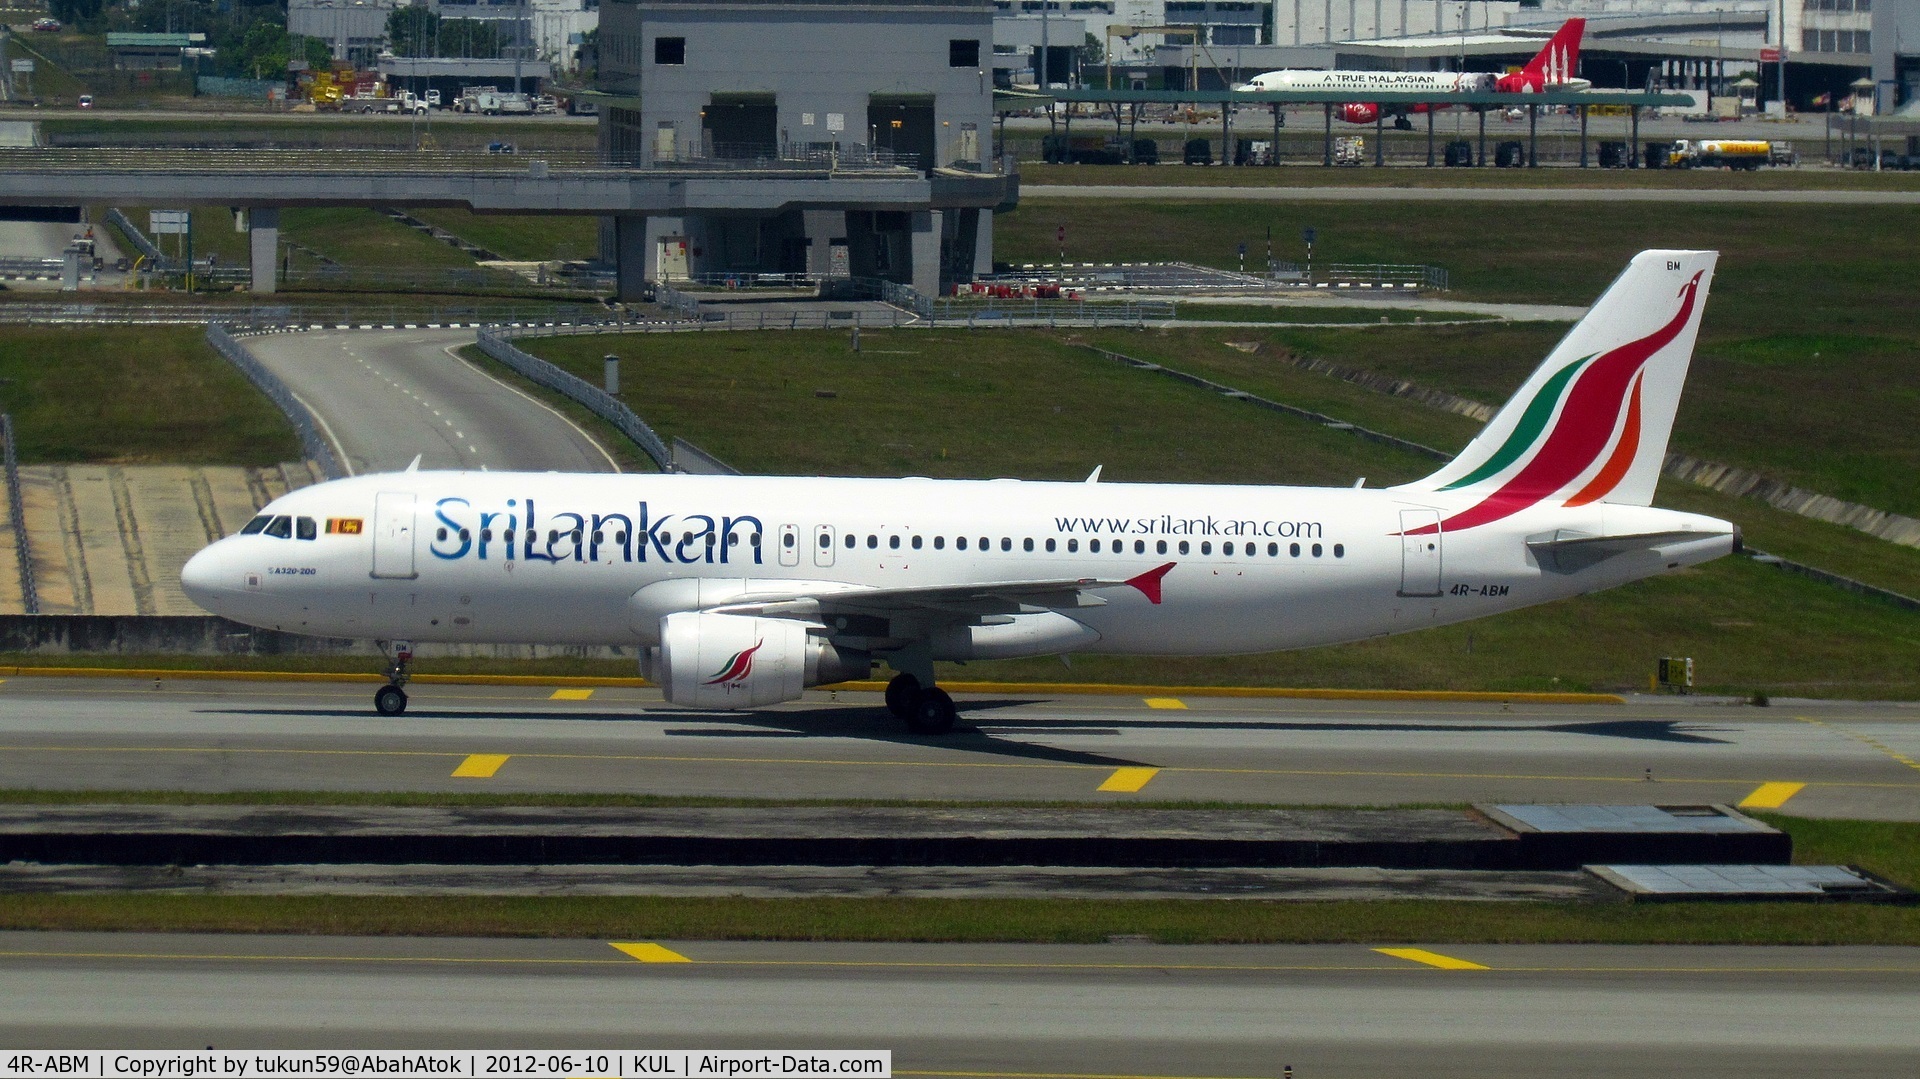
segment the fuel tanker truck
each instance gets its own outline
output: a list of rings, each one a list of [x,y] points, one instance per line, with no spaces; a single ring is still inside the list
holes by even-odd
[[[1773,145],[1767,141],[1753,140],[1683,140],[1675,141],[1668,154],[1668,166],[1675,168],[1707,168],[1724,167],[1732,169],[1755,170],[1773,161]]]

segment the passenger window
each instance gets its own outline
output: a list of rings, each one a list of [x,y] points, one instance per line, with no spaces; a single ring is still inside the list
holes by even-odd
[[[1269,542],[1267,554],[1271,557],[1277,557],[1279,552],[1279,545],[1275,542]]]
[[[1101,549],[1101,540],[1095,539],[1090,541],[1089,546],[1090,553],[1100,553]]]
[[[1163,555],[1167,553],[1168,549],[1168,543],[1164,540],[1159,540],[1156,544],[1156,552]]]
[[[870,533],[867,537],[867,549],[877,549],[878,545],[878,537]]]
[[[899,535],[889,536],[888,545],[890,550],[895,550],[900,549],[901,544]]]
[[[299,540],[316,540],[318,531],[315,519],[310,517],[303,516],[296,518],[296,535]]]
[[[762,543],[762,535],[759,533],[753,533],[750,538],[750,545],[756,548],[760,547]]]
[[[1067,549],[1069,553],[1077,553],[1078,549],[1078,543],[1077,539],[1069,539],[1067,543]]]
[[[921,536],[916,535],[912,538],[911,545],[913,549],[918,550],[922,548],[923,541]]]
[[[1312,556],[1318,558],[1322,556],[1322,545],[1317,543],[1312,545]]]
[[[1145,542],[1142,540],[1136,540],[1134,544],[1134,554],[1143,554],[1145,551]]]
[[[292,531],[292,520],[290,516],[274,516],[265,530],[265,534],[272,537],[281,539],[290,538]]]
[[[943,550],[945,546],[945,541],[943,536],[935,536],[933,543],[934,550]]]
[[[1189,542],[1184,540],[1178,542],[1178,553],[1182,555],[1188,554],[1190,549]]]
[[[595,530],[592,534],[592,542],[597,545],[603,542],[603,532]],[[485,538],[484,531],[483,533],[483,538]]]
[[[818,538],[819,547],[824,550],[830,546],[830,535],[823,531]]]
[[[845,546],[849,549],[854,549],[857,545],[857,536],[850,533],[846,537]]]
[[[1008,537],[1002,537],[1001,542],[1001,550],[1004,552],[1011,551],[1012,547],[1012,540]]]
[[[515,530],[510,528],[505,531],[503,537],[506,542],[511,543],[514,541],[515,535]]]
[[[1026,538],[1022,540],[1023,550],[1027,552],[1032,552],[1035,547],[1033,539],[1030,538]]]
[[[251,535],[259,533],[267,527],[271,520],[270,516],[255,516],[240,531],[240,535]]]
[[[1200,553],[1203,555],[1210,555],[1212,552],[1212,546],[1210,541],[1203,541],[1200,547]]]
[[[1056,540],[1050,538],[1045,541],[1045,550],[1050,553],[1054,552],[1056,549]]]
[[[1230,541],[1222,544],[1222,554],[1228,556],[1234,555],[1235,544]]]
[[[790,549],[795,548],[798,539],[794,533],[789,532],[784,534],[782,540],[783,548]],[[624,533],[620,537],[624,542]]]
[[[627,543],[628,534],[624,531],[619,531],[614,534],[614,542],[621,544]],[[509,530],[506,538],[510,541],[513,533]]]
[[[1344,544],[1335,544],[1333,548],[1334,557],[1339,558],[1344,558]]]
[[[463,543],[470,542],[470,533],[468,529],[462,528],[459,532],[460,539]],[[576,539],[578,534],[576,533]]]
[[[956,539],[956,548],[963,551],[968,549],[968,539],[963,536]]]

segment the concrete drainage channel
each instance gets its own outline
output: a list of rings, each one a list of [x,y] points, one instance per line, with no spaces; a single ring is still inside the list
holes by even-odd
[[[1571,900],[1754,898],[1906,902],[1916,897],[1849,867],[1791,867],[1791,837],[1725,806],[1482,806],[1472,810],[1210,810],[858,807],[672,807],[650,808],[21,805],[0,809],[0,890],[11,892],[165,891],[272,894],[325,893],[1001,896],[1008,897],[1322,899],[1423,898]]]

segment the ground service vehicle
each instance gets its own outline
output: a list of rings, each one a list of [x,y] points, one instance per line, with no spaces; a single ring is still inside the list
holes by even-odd
[[[1310,647],[1456,623],[1662,575],[1739,551],[1739,531],[1729,521],[1651,506],[1718,255],[1711,251],[1653,250],[1641,252],[1461,454],[1428,477],[1389,488],[1103,482],[1098,467],[1082,482],[409,470],[328,481],[276,498],[242,529],[195,554],[180,575],[185,594],[211,613],[280,632],[386,641],[392,662],[374,703],[381,714],[401,713],[414,641],[621,644],[640,655],[642,671],[679,707],[745,710],[799,699],[806,687],[866,677],[878,661],[894,669],[886,704],[913,732],[947,732],[957,708],[936,682],[934,663],[1094,652],[1118,655],[1222,655]]]
[[[1692,140],[1682,139],[1675,141],[1668,155],[1668,166],[1678,168],[1703,168],[1726,167],[1731,169],[1754,170],[1771,162],[1773,148],[1769,142],[1757,140]]]

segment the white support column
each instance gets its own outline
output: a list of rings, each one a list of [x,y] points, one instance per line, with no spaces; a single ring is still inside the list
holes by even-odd
[[[933,297],[939,294],[942,230],[942,215],[938,210],[912,213],[910,228],[911,249],[912,287],[923,295]]]
[[[257,294],[271,294],[277,291],[279,271],[279,235],[280,213],[278,207],[255,207],[247,210],[252,291]]]
[[[621,215],[615,218],[616,276],[616,298],[622,302],[642,302],[646,296],[645,283],[651,276],[649,271],[653,256],[653,245],[649,241],[647,227],[649,218],[642,216]]]
[[[993,271],[994,256],[993,227],[994,210],[981,208],[978,212],[978,223],[975,235],[973,270],[976,277],[990,275]]]

